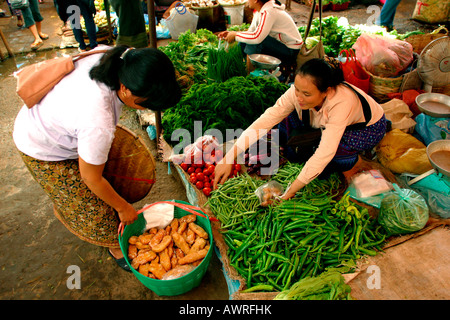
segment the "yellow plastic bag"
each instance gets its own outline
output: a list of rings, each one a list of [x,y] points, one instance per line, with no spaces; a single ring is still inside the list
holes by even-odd
[[[431,163],[429,161],[426,152],[426,146],[413,136],[398,129],[393,129],[392,131],[388,132],[375,148],[378,159],[381,164],[395,173],[399,174],[404,173],[421,174],[432,169]]]

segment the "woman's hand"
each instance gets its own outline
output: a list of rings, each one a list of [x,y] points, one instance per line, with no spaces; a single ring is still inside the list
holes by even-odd
[[[133,206],[131,204],[127,203],[127,204],[124,208],[119,211],[118,212],[119,218],[121,222],[123,225],[127,225],[132,224],[136,219],[137,221],[137,213]]]
[[[223,31],[219,33],[218,36],[219,39],[226,39],[227,35],[228,35],[229,31]]]
[[[93,165],[86,162],[80,157],[79,160],[80,173],[83,180],[88,187],[92,192],[106,203],[112,207],[118,212],[120,220],[124,226],[133,222],[137,219],[137,213],[133,206],[129,203],[116,192],[110,184],[103,176],[103,171],[105,164],[101,165]]]
[[[213,189],[217,189],[217,184],[223,184],[227,179],[231,173],[233,169],[233,164],[230,164],[218,163],[215,168],[215,176],[213,185]]]
[[[225,38],[225,39],[228,43],[232,43],[235,42],[236,32],[234,31],[228,31],[228,33]]]
[[[297,192],[301,190],[305,185],[304,183],[297,179],[296,179],[285,192],[281,197],[282,200],[287,200],[295,196]]]

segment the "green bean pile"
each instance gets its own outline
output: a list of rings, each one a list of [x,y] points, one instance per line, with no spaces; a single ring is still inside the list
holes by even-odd
[[[246,174],[229,180],[215,191],[209,202],[211,209],[222,223],[223,238],[228,247],[227,253],[230,263],[246,281],[247,287],[272,288],[279,291],[286,290],[292,284],[308,276],[313,277],[320,274],[326,268],[338,266],[346,260],[357,260],[363,255],[375,255],[386,238],[380,225],[370,217],[367,209],[359,207],[350,201],[348,192],[338,202],[331,196],[337,193],[337,185],[334,177],[330,177],[329,181],[319,180],[320,188],[316,186],[277,206],[261,207],[253,191],[266,181],[253,179]],[[285,174],[286,181],[277,176],[284,184],[290,184],[289,175]],[[282,176],[287,172],[281,171]]]

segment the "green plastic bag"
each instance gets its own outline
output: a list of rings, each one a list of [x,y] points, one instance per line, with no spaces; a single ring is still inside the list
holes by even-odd
[[[413,190],[409,189],[400,189],[397,184],[394,184],[394,191],[392,191],[381,200],[380,211],[378,217],[378,222],[392,235],[413,233],[423,229],[429,218],[429,210],[425,199],[419,194]]]

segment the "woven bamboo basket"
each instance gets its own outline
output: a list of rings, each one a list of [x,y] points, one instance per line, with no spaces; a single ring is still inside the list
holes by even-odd
[[[438,38],[443,37],[448,35],[448,31],[446,28],[442,28],[439,32],[434,34],[430,34],[412,35],[405,39],[405,41],[409,42],[412,46],[415,53],[420,54],[425,47],[432,41]]]
[[[375,99],[379,103],[383,103],[389,100],[388,94],[395,93],[399,92],[401,86],[403,82],[404,75],[392,78],[386,78],[377,76],[373,74],[363,67],[370,76],[369,85],[369,95]]]
[[[129,202],[132,203],[139,201],[148,195],[154,183],[156,175],[155,168],[156,164],[153,156],[141,137],[138,136],[130,130],[119,124],[116,129],[115,135],[104,170],[104,176],[110,183],[116,192]]]

